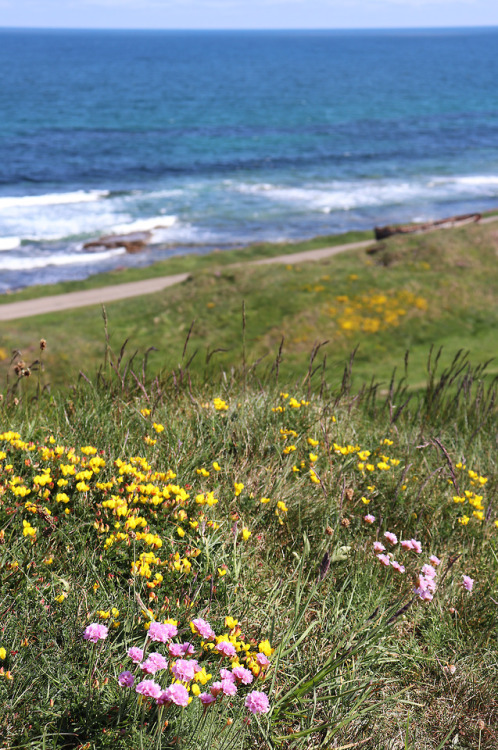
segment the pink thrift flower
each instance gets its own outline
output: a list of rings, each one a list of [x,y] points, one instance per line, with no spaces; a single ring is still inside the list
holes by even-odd
[[[178,659],[172,667],[172,672],[177,679],[183,682],[188,682],[192,680],[199,669],[198,661],[194,660]]]
[[[106,640],[108,633],[108,628],[104,625],[97,623],[93,623],[88,625],[83,634],[83,638],[95,644],[99,640]]]
[[[142,671],[148,674],[154,674],[160,670],[167,669],[168,665],[168,660],[161,654],[156,652],[152,652],[149,656],[147,660],[142,663],[141,667]]]
[[[192,625],[194,626],[195,632],[199,634],[203,638],[208,640],[215,637],[215,634],[208,622],[201,618],[198,618],[192,621]]]
[[[152,641],[166,643],[176,636],[178,632],[177,627],[172,624],[165,624],[157,622],[151,622],[148,632],[148,636]]]
[[[258,691],[253,691],[247,695],[245,701],[245,706],[251,713],[256,714],[260,714],[267,713],[270,709],[269,701],[268,697],[265,693]]]
[[[124,671],[119,675],[118,680],[119,685],[129,687],[133,686],[134,681],[134,677],[132,673],[128,671]]]
[[[235,680],[235,676],[233,672],[224,668],[220,670],[220,676],[222,680],[227,679],[232,681],[233,683]]]
[[[422,551],[422,546],[420,542],[412,538],[411,541],[412,546],[411,548],[419,555]]]
[[[235,695],[237,692],[237,687],[234,681],[227,679],[222,679],[221,682],[221,688],[224,695],[231,696]]]
[[[427,578],[432,579],[436,577],[437,573],[435,569],[432,565],[426,564],[422,567],[421,571],[423,575]]]
[[[193,654],[195,650],[193,645],[188,642],[182,643],[184,644],[171,643],[168,645],[168,649],[169,653],[172,657],[180,657],[185,655],[189,655]]]
[[[162,692],[160,697],[161,705],[165,703],[173,703],[179,706],[186,707],[189,702],[189,693],[185,686],[178,683],[174,683],[167,688],[164,692]]]
[[[260,667],[264,667],[268,666],[270,662],[266,655],[262,653],[258,653],[256,657],[257,662]]]
[[[472,591],[474,583],[474,579],[466,575],[463,575],[463,582],[462,584],[465,589],[470,592]]]
[[[431,555],[429,559],[432,565],[437,567],[438,566],[441,564],[441,560],[436,556],[435,555]]]
[[[161,695],[162,689],[158,684],[151,680],[144,680],[137,684],[136,689],[135,687],[136,692],[147,697],[151,697],[157,699]]]
[[[237,653],[235,647],[231,642],[227,641],[221,641],[215,645],[215,650],[227,657],[235,657]]]
[[[377,541],[376,540],[373,544],[374,552],[378,554],[379,553],[383,552],[386,548],[385,547],[381,542]]]
[[[253,675],[251,671],[241,666],[236,666],[238,667],[234,667],[232,671],[233,675],[237,681],[245,685],[251,684],[253,680]]]
[[[363,520],[368,524],[373,524],[375,521],[375,516],[374,516],[371,514],[367,514],[364,518]]]
[[[402,540],[400,543],[402,547],[403,548],[408,550],[413,549],[413,545],[412,540]]]
[[[143,650],[137,647],[132,647],[127,651],[127,655],[131,658],[134,663],[140,663],[143,659],[144,654]]]
[[[211,694],[215,697],[222,691],[222,681],[218,681],[211,684],[210,690]]]
[[[216,701],[216,696],[210,693],[200,693],[199,697],[202,703],[206,706]]]
[[[384,534],[384,536],[390,544],[395,545],[396,545],[398,541],[397,537],[394,533],[386,531]]]
[[[405,573],[405,567],[401,564],[394,560],[391,562],[391,566],[396,570],[401,573]]]
[[[377,558],[384,566],[388,567],[390,564],[390,557],[389,559],[388,555],[383,554],[379,554],[378,556],[377,554]]]

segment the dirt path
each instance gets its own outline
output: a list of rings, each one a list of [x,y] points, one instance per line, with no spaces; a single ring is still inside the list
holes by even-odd
[[[186,273],[179,274],[108,286],[95,289],[50,296],[0,305],[0,321],[12,320],[87,306],[103,304],[132,297],[147,295],[157,292],[186,280],[190,274]],[[318,260],[332,256],[345,251],[372,245],[373,240],[363,241],[279,256],[249,262],[250,265],[262,265],[278,263],[292,264]],[[242,263],[237,265],[246,265]]]

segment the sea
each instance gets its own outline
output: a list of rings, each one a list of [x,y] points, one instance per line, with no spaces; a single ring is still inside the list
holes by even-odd
[[[0,29],[0,291],[85,277],[120,267],[143,266],[176,254],[201,253],[267,241],[293,241],[396,222],[420,222],[462,213],[498,208],[498,28],[386,31],[112,31]],[[144,252],[130,255],[123,247],[88,249],[84,244],[105,235],[150,231],[150,243]]]

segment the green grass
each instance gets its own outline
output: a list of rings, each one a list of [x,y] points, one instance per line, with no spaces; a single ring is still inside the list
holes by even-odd
[[[149,371],[167,378],[172,369],[191,360],[188,371],[201,382],[239,365],[244,357],[262,379],[273,366],[283,338],[280,368],[281,376],[290,381],[301,378],[314,348],[320,344],[312,366],[326,365],[324,377],[329,384],[339,382],[352,350],[356,348],[354,382],[357,387],[370,377],[373,365],[376,379],[388,386],[393,368],[403,361],[405,351],[410,350],[410,385],[416,389],[424,383],[428,348],[444,346],[443,358],[448,364],[458,349],[467,350],[474,361],[483,362],[496,356],[498,310],[494,299],[498,281],[496,228],[492,225],[473,226],[410,237],[395,237],[381,244],[376,254],[369,255],[363,250],[349,251],[323,261],[288,265],[246,266],[226,267],[227,255],[219,254],[220,265],[214,266],[212,257],[201,263],[186,282],[145,298],[133,298],[107,305],[111,346],[118,351],[125,340],[129,340],[126,356],[155,347],[149,358]],[[32,344],[42,335],[49,343],[46,355],[53,385],[75,382],[79,371],[90,372],[96,368],[105,347],[102,314],[97,306],[10,322],[0,342],[5,354],[4,369],[8,363],[7,351],[19,348],[27,362],[37,356]],[[497,364],[493,361],[488,372],[497,373]],[[385,301],[374,304],[380,294]],[[183,347],[190,330],[186,352]]]
[[[116,270],[91,276],[85,280],[64,282],[50,285],[36,285],[6,294],[0,294],[0,304],[6,304],[18,301],[40,298],[46,296],[98,288],[179,273],[200,271],[211,268],[217,268],[236,263],[273,257],[283,254],[295,253],[313,249],[351,243],[363,240],[373,239],[373,233],[369,231],[352,231],[343,234],[317,237],[310,240],[294,243],[256,243],[245,248],[212,252],[205,254],[195,252],[185,255],[178,255],[145,267]]]
[[[44,379],[53,380],[50,368],[40,379],[22,377],[16,390],[4,392],[0,408],[3,430],[18,430],[24,442],[9,434],[0,436],[0,577],[1,647],[6,651],[0,683],[0,738],[8,748],[181,748],[185,750],[356,747],[378,750],[495,749],[498,737],[496,649],[498,561],[496,491],[496,386],[485,382],[483,370],[456,361],[446,374],[433,354],[428,381],[410,400],[399,379],[384,396],[375,384],[359,392],[347,381],[311,392],[280,375],[279,383],[260,383],[257,372],[241,365],[210,383],[190,381],[184,367],[164,381],[146,377],[109,353],[99,373],[68,389],[42,390]],[[242,639],[254,654],[266,638],[274,649],[268,673],[230,699],[219,700],[203,714],[197,697],[187,709],[168,707],[161,714],[150,701],[140,706],[135,691],[117,686],[117,674],[133,667],[125,649],[144,644],[146,619],[175,618],[179,623],[179,641],[193,641],[199,661],[213,674],[207,688],[230,661],[201,650],[187,623],[193,618],[204,617],[220,635],[227,615],[239,621]],[[60,465],[70,466],[70,446],[80,459],[91,460],[80,448],[93,445],[102,463],[82,488]],[[441,559],[433,602],[413,597],[414,578],[433,553]],[[271,712],[244,724],[243,696],[255,687],[269,696]],[[95,649],[81,637],[89,622],[119,623]],[[378,538],[407,569],[403,575],[375,559],[372,544]],[[131,574],[131,565],[143,551],[152,551],[163,563],[151,562],[150,578]],[[385,530],[422,543],[421,555],[388,544],[383,535]],[[454,503],[466,490],[482,495],[483,521],[474,516],[470,502]],[[156,534],[162,545],[153,550],[136,532]],[[170,489],[153,505],[150,486],[162,490],[172,484],[186,492]],[[211,491],[219,503],[200,506],[194,498]],[[461,588],[464,573],[475,580],[472,594]],[[147,527],[126,528],[126,519],[143,518]],[[172,679],[165,670],[154,675],[164,688]],[[98,613],[114,608],[120,612],[103,621]],[[163,579],[154,589],[147,586],[158,571]],[[124,516],[117,513],[121,499],[128,498]],[[376,517],[373,526],[362,520],[368,511]],[[152,649],[166,654],[166,647],[156,642]],[[216,410],[213,397],[226,401]],[[125,539],[108,541],[120,531]],[[56,501],[63,490],[69,501]],[[19,486],[31,490],[23,498]]]

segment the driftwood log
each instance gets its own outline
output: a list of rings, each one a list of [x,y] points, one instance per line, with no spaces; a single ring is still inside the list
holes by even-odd
[[[436,229],[453,227],[467,224],[477,222],[481,219],[481,213],[473,213],[469,214],[459,215],[439,220],[428,222],[421,224],[413,224],[397,226],[374,227],[374,231],[376,240],[381,240],[397,234],[411,234],[427,232]]]

